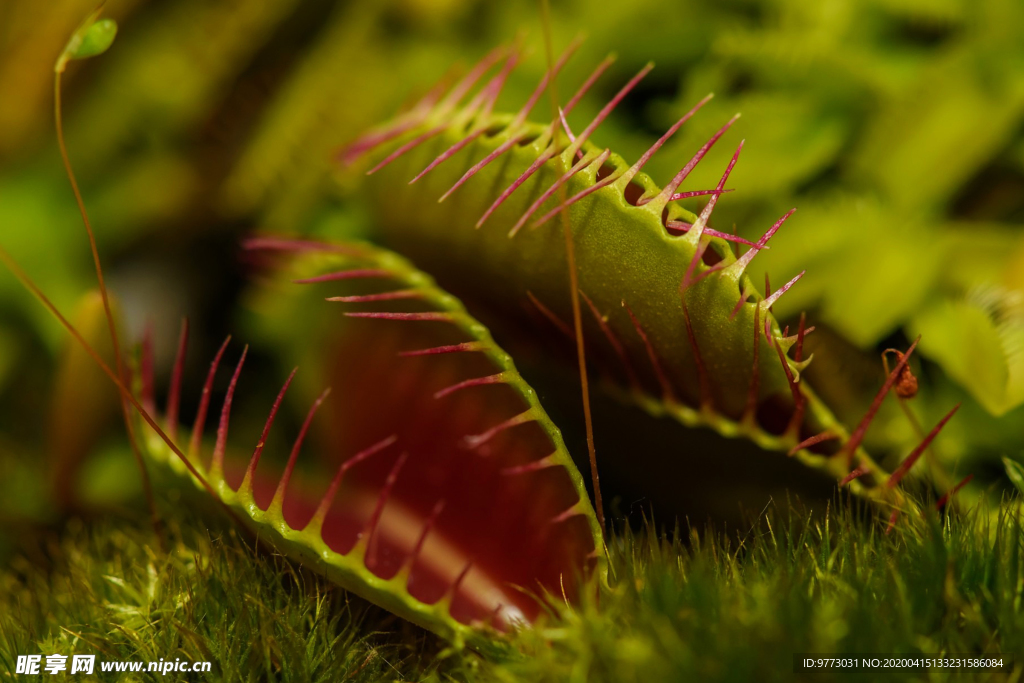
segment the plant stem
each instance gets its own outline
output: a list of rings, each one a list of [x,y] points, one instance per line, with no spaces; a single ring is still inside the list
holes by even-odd
[[[602,496],[600,488],[590,401],[585,349],[582,326],[582,319],[573,236],[567,211],[562,211],[561,216],[570,282],[570,298],[572,306],[574,328],[588,451],[594,494],[594,506],[603,535],[606,530]],[[550,27],[551,25],[549,0],[542,0],[541,4],[548,69],[551,75],[548,86],[548,91],[551,99],[553,115],[558,117],[558,101],[555,83],[556,74],[553,68],[554,57]],[[567,189],[564,184],[559,190],[559,203],[565,203]],[[560,127],[555,126],[553,144],[557,143],[561,133]]]
[[[64,138],[62,119],[61,92],[61,83],[62,69],[56,69],[54,81],[54,109],[57,140],[66,174],[70,182],[80,214],[88,236],[100,293],[111,339],[117,372],[117,378],[125,388],[129,385],[122,355],[118,336],[95,238],[79,187],[71,165]],[[157,511],[150,478],[139,448],[128,402],[122,393],[119,399],[133,456],[139,469],[153,527],[163,550],[167,550],[159,516]]]

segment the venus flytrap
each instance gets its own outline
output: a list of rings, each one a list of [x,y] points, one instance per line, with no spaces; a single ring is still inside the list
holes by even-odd
[[[602,534],[582,482],[555,428],[507,355],[455,299],[397,255],[366,245],[333,245],[268,238],[249,242],[251,251],[286,253],[293,261],[336,269],[299,279],[295,286],[369,281],[392,286],[374,294],[339,294],[320,304],[338,316],[337,304],[371,304],[384,310],[350,311],[357,362],[347,370],[362,374],[360,380],[344,384],[348,397],[336,419],[346,421],[353,440],[376,434],[369,445],[347,456],[331,449],[332,478],[295,468],[307,432],[328,391],[314,401],[282,473],[259,466],[272,424],[296,371],[291,373],[277,397],[248,464],[240,472],[228,454],[231,409],[248,350],[243,348],[222,403],[212,451],[204,447],[203,437],[214,381],[231,337],[216,354],[203,387],[191,436],[179,438],[180,399],[188,332],[183,326],[164,417],[157,415],[151,338],[144,339],[136,379],[124,360],[92,228],[64,146],[60,114],[60,76],[68,60],[101,53],[113,39],[113,24],[96,22],[97,11],[75,35],[57,63],[55,84],[58,137],[64,162],[89,237],[116,362],[112,369],[4,250],[1,260],[60,322],[120,391],[132,448],[186,476],[274,548],[374,602],[461,645],[490,646],[497,635],[528,624],[546,613],[546,595],[575,596],[583,578],[606,573]],[[378,350],[413,339],[415,346],[382,355]],[[398,322],[406,323],[398,337],[385,330]],[[477,96],[477,105],[489,110],[488,98]]]
[[[309,426],[327,398],[326,390],[309,410],[283,471],[261,460],[268,433],[295,372],[288,377],[273,406],[250,460],[241,467],[226,450],[232,406],[247,351],[243,349],[222,402],[213,449],[201,445],[212,386],[229,341],[225,342],[211,364],[187,452],[175,442],[144,405],[156,405],[151,382],[143,378],[141,395],[136,397],[3,251],[0,257],[55,315],[118,387],[142,419],[135,429],[146,437],[141,446],[150,460],[165,464],[213,496],[233,517],[278,551],[373,602],[456,643],[486,649],[498,646],[501,633],[526,625],[546,613],[546,595],[575,596],[586,576],[605,577],[606,563],[601,531],[582,481],[555,428],[509,358],[458,302],[399,257],[367,245],[336,245],[257,238],[247,245],[250,250],[285,253],[296,267],[320,272],[299,279],[293,288],[313,285],[344,286],[354,280],[371,279],[386,286],[381,293],[334,296],[321,306],[386,303],[399,310],[349,311],[346,315],[358,330],[347,330],[342,357],[351,358],[365,380],[349,382],[334,394],[347,394],[334,413],[356,434],[388,434],[356,453],[336,457],[334,477],[325,478],[296,467]],[[182,335],[165,413],[178,415],[186,335]],[[396,286],[412,295],[391,300],[386,295]],[[151,346],[143,345],[142,367],[148,366]],[[508,390],[498,397],[486,391],[495,384]],[[412,302],[430,310],[401,310]],[[394,377],[407,379],[396,393]],[[454,336],[463,341],[440,345]],[[490,375],[474,375],[488,366]],[[387,328],[403,330],[396,338]]]
[[[244,468],[225,459],[224,447],[238,368],[224,401],[216,443],[208,460],[201,447],[189,452],[189,460],[244,522],[278,549],[368,599],[453,640],[480,643],[481,628],[493,634],[538,618],[544,605],[529,595],[575,593],[576,580],[595,570],[603,577],[605,560],[601,532],[580,475],[532,389],[520,377],[510,356],[494,344],[489,332],[427,276],[396,255],[368,245],[318,243],[259,238],[246,243],[250,251],[285,256],[297,290],[313,288],[334,294],[319,304],[324,315],[348,318],[340,335],[329,338],[332,353],[352,361],[329,399],[322,393],[309,412],[283,470],[261,463],[262,448],[291,376],[277,398],[252,457]],[[334,419],[365,444],[359,452],[333,462],[337,470],[318,484],[297,463],[310,422],[325,405],[334,405]],[[181,471],[184,467],[154,434],[148,452]],[[373,283],[371,293],[342,294],[354,284]],[[207,396],[221,354],[217,354],[203,396]],[[494,537],[482,536],[492,524]],[[193,434],[204,432],[200,419]]]
[[[496,48],[446,93],[437,88],[398,120],[354,142],[339,158],[349,165],[373,154],[368,190],[378,204],[379,236],[403,255],[370,245],[257,238],[246,249],[284,262],[273,278],[291,278],[294,295],[310,288],[323,295],[314,315],[340,322],[315,341],[329,349],[324,366],[333,386],[314,401],[283,467],[263,455],[269,434],[296,371],[286,379],[248,461],[237,462],[228,443],[232,405],[248,350],[241,353],[222,403],[212,450],[203,441],[213,385],[228,341],[212,361],[190,435],[180,434],[179,421],[187,330],[183,329],[163,415],[156,414],[151,343],[143,343],[138,396],[119,352],[116,370],[109,367],[3,250],[0,258],[54,314],[120,390],[130,435],[141,434],[144,455],[185,475],[270,546],[330,580],[454,642],[488,650],[506,633],[542,619],[559,598],[571,605],[607,573],[607,558],[600,521],[560,435],[530,388],[485,326],[487,317],[507,317],[538,344],[588,341],[597,375],[609,390],[655,414],[749,439],[768,450],[791,454],[889,511],[890,526],[913,506],[898,483],[952,414],[944,418],[891,476],[859,446],[878,407],[904,370],[917,342],[902,355],[863,421],[849,433],[800,378],[807,325],[781,330],[770,309],[800,278],[762,296],[744,271],[793,211],[753,243],[711,228],[711,216],[743,147],[742,142],[713,190],[679,191],[682,182],[736,119],[728,121],[662,189],[640,170],[653,154],[708,101],[700,101],[634,164],[590,142],[594,132],[653,66],[645,65],[577,135],[568,116],[612,62],[604,60],[548,125],[529,123],[527,117],[575,48],[576,42],[557,59],[517,115],[494,113],[502,87],[521,57],[518,48]],[[91,19],[58,61],[57,80],[68,59],[100,53],[112,38],[111,27]],[[61,148],[90,239],[115,350],[118,343],[93,235],[61,139]],[[302,444],[317,415],[328,410],[332,436],[319,440],[316,457],[302,457]],[[699,216],[683,210],[674,201],[702,194],[711,198]],[[564,293],[571,258],[575,289],[591,317],[581,322],[579,304]],[[543,312],[541,325],[520,312],[524,304]],[[749,247],[737,257],[729,242]],[[494,67],[499,71],[470,95]],[[553,230],[557,215],[568,232]]]
[[[573,341],[571,299],[565,291],[567,251],[553,217],[567,216],[573,239],[579,290],[592,314],[583,331],[597,376],[608,390],[656,415],[668,415],[688,426],[709,426],[725,436],[747,438],[767,450],[788,453],[892,511],[914,508],[860,444],[877,410],[876,404],[852,433],[839,423],[800,376],[810,359],[803,356],[804,339],[813,329],[802,322],[795,334],[780,328],[770,309],[803,275],[761,295],[745,271],[793,212],[786,213],[754,243],[711,228],[712,214],[744,145],[740,144],[714,189],[680,192],[680,185],[735,121],[734,116],[694,154],[664,189],[640,171],[666,141],[711,98],[702,99],[634,164],[589,141],[602,122],[652,68],[648,64],[575,136],[567,116],[610,64],[603,61],[549,124],[532,124],[525,119],[551,79],[546,75],[517,115],[470,109],[421,105],[351,143],[338,157],[347,166],[370,169],[366,189],[375,205],[379,238],[432,273],[486,322],[499,321],[538,348]],[[684,210],[675,201],[702,194],[710,197],[699,216]],[[481,66],[492,67],[493,52],[465,78],[478,79]],[[461,98],[469,95],[465,79],[451,89]],[[560,69],[576,47],[570,45],[552,69]],[[879,405],[892,385],[892,376],[875,399]],[[506,58],[506,68],[518,57],[513,50]],[[522,311],[533,308],[543,315],[531,317]],[[736,255],[729,242],[747,249]]]

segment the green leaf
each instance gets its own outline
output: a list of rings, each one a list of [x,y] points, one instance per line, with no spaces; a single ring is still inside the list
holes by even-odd
[[[1024,495],[1024,467],[1019,463],[1004,456],[1002,459],[1008,477],[1021,494]]]
[[[98,19],[101,9],[97,9],[78,28],[68,41],[55,66],[56,73],[62,73],[69,61],[88,58],[104,53],[112,44],[117,32],[117,23],[111,19]]]
[[[88,27],[77,46],[71,53],[71,59],[83,59],[104,53],[112,44],[117,32],[117,23],[111,19],[101,19]]]
[[[912,319],[910,327],[914,334],[922,334],[921,351],[940,364],[951,378],[966,389],[991,414],[999,416],[1024,402],[1024,357],[1013,351],[1024,337],[1024,328],[1018,313],[1003,302],[1004,297],[996,290],[991,290],[984,297],[985,291],[979,290],[964,300],[939,302],[923,310]]]

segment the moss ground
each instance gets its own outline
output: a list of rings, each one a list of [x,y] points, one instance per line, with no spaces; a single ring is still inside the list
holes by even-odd
[[[556,681],[929,680],[1020,680],[1024,663],[1024,612],[1021,608],[1024,552],[1020,501],[1004,501],[999,514],[930,515],[887,534],[840,503],[827,516],[805,517],[770,509],[744,533],[686,530],[663,536],[650,529],[614,534],[611,549],[616,578],[574,610],[560,606],[545,625],[516,636],[501,655],[452,650],[435,637],[380,610],[243,538],[215,514],[180,505],[167,520],[170,551],[164,553],[142,515],[73,521],[44,534],[32,550],[24,550],[0,574],[0,677],[13,681],[16,654],[97,654],[97,660],[208,660],[214,664],[210,674],[170,674],[192,680],[319,681]],[[1017,660],[1001,674],[906,671],[862,674],[828,671],[794,675],[793,653],[1017,653]],[[130,680],[127,674],[97,674],[97,680]],[[135,680],[161,680],[158,674],[142,673]]]

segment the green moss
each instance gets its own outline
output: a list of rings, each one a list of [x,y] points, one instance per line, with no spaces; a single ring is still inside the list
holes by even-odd
[[[51,565],[46,572],[25,557],[15,562],[0,577],[0,668],[14,672],[16,654],[97,654],[97,661],[181,659],[213,661],[213,673],[203,680],[339,681],[347,676],[354,681],[425,676],[435,669],[440,640],[270,553],[257,551],[226,524],[211,528],[191,515],[169,523],[170,551],[162,554],[151,528],[112,519],[88,526],[74,520],[62,533],[45,541],[42,551]]]
[[[162,554],[149,528],[117,518],[86,524],[76,521],[42,543],[43,552],[24,555],[0,575],[0,664],[13,670],[16,653],[98,654],[98,659],[183,659],[214,661],[214,670],[201,680],[444,680],[531,681],[792,680],[793,652],[867,653],[1012,652],[1023,641],[1021,505],[1004,502],[1000,516],[930,517],[889,534],[858,521],[846,507],[814,520],[773,512],[740,534],[683,532],[681,540],[665,540],[649,530],[615,536],[610,551],[617,579],[574,611],[565,610],[545,625],[517,636],[513,653],[499,660],[484,658],[468,650],[450,652],[438,639],[267,552],[256,551],[227,526],[185,512],[169,523],[172,551]],[[893,680],[946,680],[945,675],[901,672]],[[819,680],[849,677],[825,673]]]

